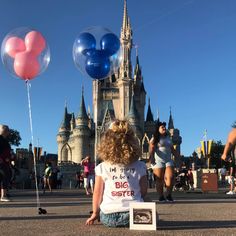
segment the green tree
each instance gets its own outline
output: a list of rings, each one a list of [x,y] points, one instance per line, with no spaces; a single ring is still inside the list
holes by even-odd
[[[221,168],[222,163],[221,158],[222,152],[223,154],[224,146],[221,141],[213,141],[211,151],[211,165],[217,168]]]
[[[8,138],[8,140],[10,144],[11,145],[15,146],[19,146],[20,145],[20,141],[22,140],[20,136],[20,134],[17,130],[11,129],[10,130],[10,134]]]

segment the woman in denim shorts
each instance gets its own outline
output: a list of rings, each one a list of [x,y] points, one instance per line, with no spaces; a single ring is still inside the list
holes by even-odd
[[[150,152],[150,161],[152,162],[151,166],[153,170],[154,175],[156,176],[157,185],[157,191],[159,194],[159,201],[162,202],[167,200],[168,201],[173,202],[172,193],[173,184],[174,180],[174,164],[171,158],[172,153],[175,157],[179,157],[179,155],[173,147],[172,141],[169,136],[166,129],[166,122],[158,122],[156,132],[150,142],[149,150]],[[166,189],[166,196],[165,198],[163,189],[165,183]]]

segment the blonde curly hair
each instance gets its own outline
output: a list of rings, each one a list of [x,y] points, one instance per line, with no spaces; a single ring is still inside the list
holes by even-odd
[[[135,135],[133,130],[128,121],[124,120],[115,120],[110,126],[103,136],[101,140],[100,144],[98,148],[98,155],[101,160],[110,162],[112,164],[120,164],[127,165],[139,159],[141,155],[141,149],[137,138]]]

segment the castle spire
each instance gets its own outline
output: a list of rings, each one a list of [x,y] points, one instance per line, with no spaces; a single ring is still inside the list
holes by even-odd
[[[70,124],[71,128],[72,131],[74,129],[76,125],[75,120],[74,113],[72,113],[71,116]]]
[[[154,121],[153,116],[151,109],[150,102],[150,97],[148,100],[148,107],[146,119],[146,122],[153,122]]]
[[[68,115],[67,106],[67,102],[65,101],[64,116],[61,124],[61,128],[62,128],[66,129],[68,126]]]
[[[136,62],[134,74],[134,79],[136,82],[141,81],[142,81],[142,74],[141,67],[140,67],[138,54],[136,54]]]
[[[131,55],[131,51],[133,43],[132,42],[132,31],[129,17],[128,16],[127,4],[127,0],[124,0],[124,4],[123,21],[121,31],[120,39],[122,50],[122,60],[119,72],[122,78],[126,78],[130,79],[131,77],[132,72]]]
[[[80,108],[77,118],[79,119],[88,120],[88,116],[86,110],[84,99],[84,89],[82,85],[82,92],[81,101]]]
[[[127,2],[128,1],[124,0],[124,8],[123,17],[123,21],[122,28],[125,29],[128,27],[128,17],[127,6]]]
[[[170,113],[168,125],[168,129],[174,129],[174,124],[171,112],[171,106],[170,108]]]

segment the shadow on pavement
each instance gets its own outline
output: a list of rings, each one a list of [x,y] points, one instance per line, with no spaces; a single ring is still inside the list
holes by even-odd
[[[220,228],[236,228],[236,220],[222,221],[161,221],[161,219],[158,223],[157,229],[166,230],[180,230],[201,229]]]
[[[88,202],[57,202],[59,203],[55,202],[42,202],[42,200],[40,205],[44,207],[56,207],[75,206],[88,205]],[[32,207],[32,208],[36,207],[36,203],[32,203],[18,202],[18,204],[14,204],[12,201],[10,204],[0,204],[0,207],[3,208],[19,208]]]
[[[39,215],[22,217],[20,216],[14,217],[16,216],[10,217],[12,216],[6,217],[0,217],[0,220],[3,221],[11,221],[20,220],[24,221],[31,220],[46,220],[63,219],[83,219],[81,218],[87,219],[89,217],[89,213],[88,215],[58,215],[51,213],[46,214],[48,215]]]

